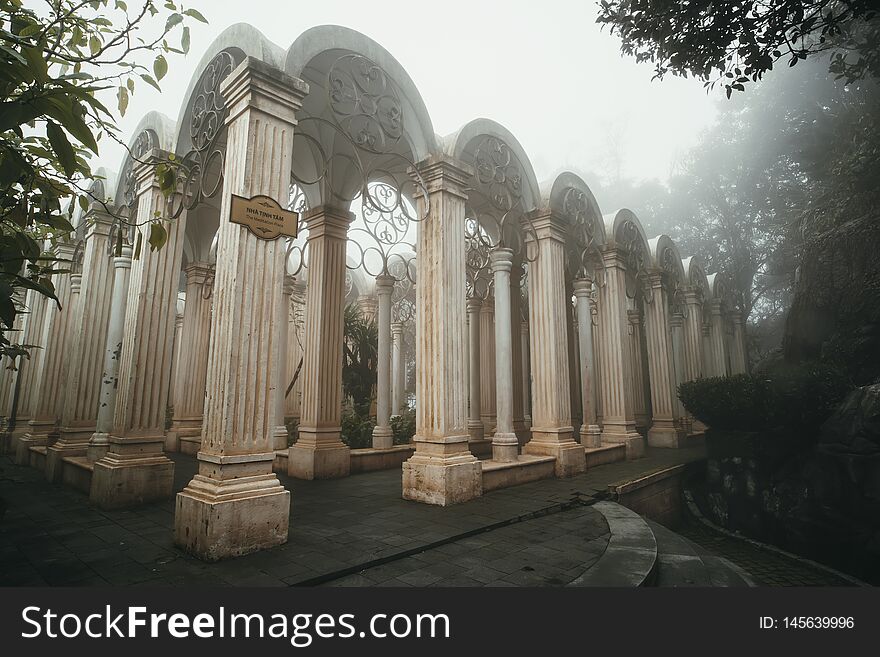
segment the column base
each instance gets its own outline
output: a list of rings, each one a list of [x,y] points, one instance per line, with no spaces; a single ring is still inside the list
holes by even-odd
[[[529,440],[531,436],[530,431],[530,422],[527,423],[525,419],[514,419],[513,425],[514,431],[520,446],[525,445]]]
[[[685,436],[682,431],[671,422],[661,421],[655,421],[647,433],[647,441],[649,446],[664,448],[678,448],[684,446],[685,440]]]
[[[393,447],[393,430],[389,427],[385,427],[375,426],[372,435],[372,445],[374,449],[387,449]]]
[[[97,461],[106,456],[109,450],[109,434],[106,432],[95,432],[90,439],[87,451],[87,456],[91,462]]]
[[[102,509],[120,509],[169,498],[173,491],[173,481],[174,463],[163,455],[154,455],[121,459],[112,452],[95,463],[92,477],[90,493],[90,502]]]
[[[290,512],[290,494],[272,473],[224,480],[218,480],[199,474],[195,475],[185,489],[176,495],[174,541],[177,546],[205,561],[212,561],[239,556],[285,543],[288,539]]]
[[[75,428],[62,428],[59,439],[55,444],[47,448],[45,474],[47,481],[54,483],[61,483],[63,476],[63,458],[70,457],[81,457],[87,455],[90,439],[96,427]]]
[[[171,426],[164,437],[164,451],[169,452],[177,452],[181,451],[180,442],[182,438],[193,438],[201,435],[203,418],[200,416],[193,418],[173,418]]]
[[[482,495],[482,465],[476,457],[467,450],[467,436],[455,436],[442,439],[431,438],[430,440],[415,436],[416,453],[402,465],[402,495],[404,499],[442,506],[447,506],[468,501]]]
[[[48,434],[30,434],[18,435],[11,433],[8,438],[10,449],[14,457],[14,462],[18,465],[29,465],[30,461],[30,447],[48,445]]]
[[[523,453],[540,456],[552,456],[556,458],[555,467],[555,473],[558,478],[570,477],[586,472],[586,460],[583,446],[572,439],[573,430],[572,426],[546,429],[532,429],[532,438],[523,448]]]
[[[493,438],[492,445],[492,460],[500,463],[515,462],[519,454],[519,441],[515,433],[496,433]]]
[[[321,430],[299,428],[299,440],[288,450],[288,475],[297,478],[306,480],[339,478],[349,476],[350,472],[350,449],[339,439],[339,429]]]
[[[580,442],[585,448],[597,448],[601,446],[602,442],[601,435],[601,431],[597,425],[582,425],[579,432]]]
[[[605,423],[601,435],[601,442],[604,443],[626,444],[626,456],[627,460],[633,460],[645,456],[645,438],[635,430],[634,424],[615,424]]]
[[[485,437],[485,432],[483,424],[481,420],[470,419],[468,422],[468,429],[469,441],[482,441]]]

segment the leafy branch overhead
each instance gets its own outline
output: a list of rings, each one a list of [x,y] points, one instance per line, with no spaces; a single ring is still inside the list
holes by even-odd
[[[119,115],[124,115],[139,84],[147,84],[159,90],[171,56],[187,54],[190,46],[190,23],[207,21],[199,12],[174,2],[150,0],[130,4],[120,0],[45,0],[39,8],[26,7],[21,0],[0,0],[0,221],[0,354],[15,355],[9,334],[24,301],[23,290],[32,289],[57,301],[51,278],[71,263],[59,262],[51,254],[53,244],[70,240],[76,208],[85,214],[94,206],[113,216],[116,212],[99,192],[101,179],[91,169],[90,161],[98,152],[103,139],[122,143],[116,122]],[[151,248],[160,248],[168,238],[164,219],[155,216],[151,221],[148,239]],[[174,166],[174,162],[156,163],[164,182],[173,178],[162,171]],[[116,107],[110,110],[105,103],[115,95]]]
[[[875,0],[736,0],[719,2],[710,0],[600,0],[598,22],[622,38],[621,51],[641,62],[652,62],[655,66],[655,78],[661,78],[668,73],[681,76],[691,75],[703,81],[709,89],[721,84],[729,97],[733,91],[743,91],[747,83],[757,81],[781,59],[793,67],[799,61],[820,52],[832,52],[831,72],[849,82],[880,74],[880,23]]]

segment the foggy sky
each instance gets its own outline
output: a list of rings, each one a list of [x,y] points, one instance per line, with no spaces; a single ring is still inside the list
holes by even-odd
[[[438,2],[325,0],[190,0],[185,5],[199,10],[208,18],[210,25],[190,21],[192,36],[189,56],[169,55],[169,73],[162,81],[162,94],[140,82],[120,126],[127,141],[144,112],[157,110],[176,120],[192,72],[212,40],[230,24],[248,21],[285,51],[301,32],[320,24],[338,24],[354,29],[376,40],[402,64],[421,93],[437,134],[448,135],[475,117],[491,118],[508,128],[521,143],[533,164],[539,183],[565,168],[594,175],[587,177],[587,184],[599,184],[595,177],[667,180],[677,158],[696,143],[700,131],[712,122],[719,93],[706,93],[699,81],[671,78],[652,82],[653,67],[619,55],[619,40],[595,24],[595,0],[510,0],[506,1],[442,0]],[[122,158],[123,148],[105,143],[99,163],[117,171]]]

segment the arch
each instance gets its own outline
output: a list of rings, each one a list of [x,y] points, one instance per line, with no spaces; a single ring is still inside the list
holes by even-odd
[[[686,282],[685,272],[679,252],[677,247],[673,241],[668,235],[663,234],[652,239],[648,240],[649,251],[651,258],[651,262],[653,267],[664,272],[670,280],[677,281],[678,287],[682,287]]]
[[[699,289],[704,299],[709,298],[710,290],[705,271],[698,257],[694,256],[690,256],[682,260],[682,264],[685,274],[686,280],[690,286]]]
[[[490,119],[477,118],[464,125],[455,133],[444,139],[446,153],[456,159],[475,166],[476,150],[483,140],[493,138],[502,142],[506,145],[519,163],[521,176],[516,180],[512,181],[512,185],[518,185],[522,198],[523,212],[527,213],[539,207],[541,200],[540,189],[530,160],[516,137],[502,125]],[[479,169],[474,173],[479,180]]]
[[[305,80],[312,86],[328,73],[330,68],[339,57],[348,54],[360,55],[374,62],[388,74],[400,93],[404,105],[402,109],[403,132],[407,139],[413,160],[417,162],[436,150],[436,142],[431,120],[421,95],[412,79],[400,63],[384,48],[366,35],[351,29],[337,25],[323,25],[311,28],[299,35],[284,55],[283,70],[291,76]],[[313,104],[307,97],[303,104],[307,114]],[[309,96],[316,92],[312,89]]]
[[[123,159],[113,198],[117,208],[128,204],[125,198],[126,194],[131,194],[131,178],[133,171],[133,159],[131,153],[139,157],[153,148],[157,148],[170,151],[172,149],[175,130],[175,124],[168,116],[155,111],[149,111],[141,119],[133,132],[128,144],[128,150]]]

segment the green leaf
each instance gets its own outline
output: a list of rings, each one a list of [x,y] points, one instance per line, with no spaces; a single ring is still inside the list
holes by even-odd
[[[134,251],[132,256],[134,260],[138,260],[142,249],[143,237],[143,233],[138,229],[136,238]]]
[[[151,251],[159,250],[165,245],[168,239],[168,233],[160,221],[151,222],[150,229],[149,242]]]
[[[145,82],[149,84],[157,90],[161,92],[161,88],[153,77],[147,74],[141,74],[140,76]]]
[[[121,115],[124,116],[128,106],[129,98],[128,90],[124,86],[120,86],[117,93],[118,103],[118,109]]]
[[[190,29],[187,25],[183,29],[181,39],[181,48],[184,54],[189,53],[190,43]]]
[[[66,175],[70,177],[77,171],[77,165],[75,152],[66,135],[60,126],[53,121],[48,120],[46,130],[50,143]]]
[[[87,212],[89,208],[89,202],[86,196],[80,195],[77,199],[80,207],[83,212]]]
[[[153,65],[153,69],[155,76],[157,80],[161,80],[167,72],[168,68],[167,62],[164,56],[160,54],[155,58]]]
[[[96,55],[100,51],[101,47],[101,43],[96,35],[92,35],[89,39],[89,48],[92,56]]]
[[[168,32],[183,21],[183,16],[178,13],[172,13],[168,18],[166,22],[165,31]]]
[[[41,48],[23,48],[22,53],[27,60],[30,71],[33,74],[36,81],[44,84],[49,81],[47,65],[46,61],[43,57]]]
[[[185,11],[184,10],[184,14],[197,20],[203,23],[208,23],[207,19],[199,12],[194,9],[189,9]]]

